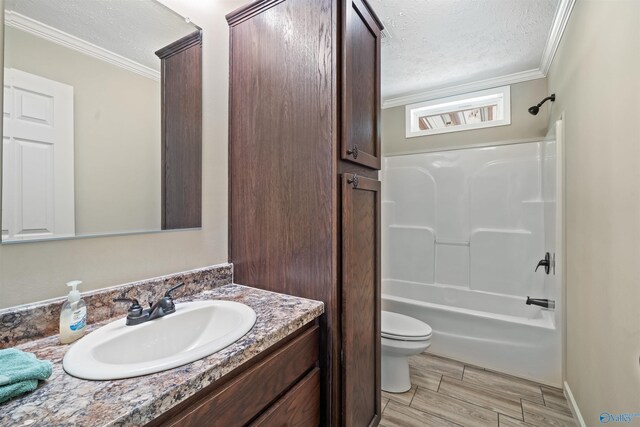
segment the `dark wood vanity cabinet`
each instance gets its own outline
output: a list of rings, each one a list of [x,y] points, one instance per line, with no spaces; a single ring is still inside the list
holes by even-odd
[[[317,325],[308,325],[271,349],[266,350],[258,356],[176,406],[150,423],[145,427],[202,427],[283,426],[316,427],[320,425],[320,370],[318,366],[319,348],[319,329]]]
[[[380,395],[380,186],[377,177],[380,165],[380,41],[382,26],[366,0],[258,0],[227,15],[230,31],[229,225],[229,257],[234,266],[234,281],[254,287],[324,301],[326,313],[321,317],[320,380],[323,426],[377,426],[381,416]]]

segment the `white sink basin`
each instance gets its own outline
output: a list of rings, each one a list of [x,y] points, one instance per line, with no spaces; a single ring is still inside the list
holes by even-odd
[[[109,380],[127,378],[155,373],[187,364],[212,354],[234,343],[248,332],[255,323],[256,315],[253,309],[243,304],[230,301],[198,301],[176,304],[176,313],[135,326],[126,326],[123,318],[102,327],[82,338],[67,351],[63,361],[64,370],[71,375],[88,380]]]

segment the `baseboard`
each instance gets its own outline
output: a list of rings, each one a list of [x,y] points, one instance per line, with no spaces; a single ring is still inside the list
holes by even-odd
[[[587,426],[583,418],[576,401],[572,393],[568,383],[565,380],[563,390],[573,416],[577,423],[581,427],[587,427]]]

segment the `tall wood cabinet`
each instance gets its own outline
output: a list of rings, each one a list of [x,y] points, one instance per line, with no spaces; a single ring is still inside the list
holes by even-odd
[[[161,224],[162,230],[201,227],[202,194],[202,33],[198,30],[157,51],[156,55],[161,61],[162,128],[161,157]]]
[[[323,413],[321,425],[348,426],[376,426],[380,418],[380,184],[377,179],[380,166],[380,44],[382,25],[365,0],[258,0],[226,16],[230,26],[229,256],[234,265],[234,280],[239,283],[273,291],[321,300],[325,303],[325,314],[321,319],[321,382]]]

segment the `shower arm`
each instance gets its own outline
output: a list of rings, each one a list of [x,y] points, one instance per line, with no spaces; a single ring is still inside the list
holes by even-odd
[[[542,106],[545,102],[550,100],[550,101],[554,102],[555,100],[555,94],[553,94],[545,98],[539,103],[537,105],[538,108]]]

